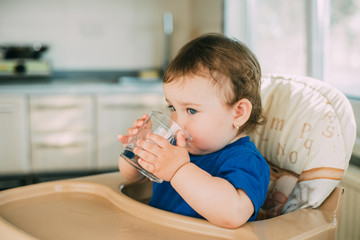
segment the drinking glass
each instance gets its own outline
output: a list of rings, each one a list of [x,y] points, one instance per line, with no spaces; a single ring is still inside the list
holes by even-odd
[[[131,138],[129,142],[121,153],[120,156],[139,171],[141,173],[153,181],[159,183],[163,182],[163,180],[157,177],[143,168],[141,166],[138,162],[139,156],[133,153],[133,149],[137,146],[136,142],[140,139],[151,142],[150,140],[146,139],[147,134],[152,133],[159,135],[168,140],[171,144],[176,146],[176,137],[178,132],[182,131],[187,143],[192,139],[191,135],[181,126],[165,114],[157,111],[151,111],[148,117],[145,121],[143,126],[139,128],[138,133]]]

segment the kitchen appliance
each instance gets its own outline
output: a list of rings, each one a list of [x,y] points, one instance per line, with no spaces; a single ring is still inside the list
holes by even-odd
[[[43,53],[47,51],[48,47],[44,45],[40,44],[36,44],[32,45],[1,45],[0,48],[2,57],[0,57],[0,79],[15,78],[47,78],[51,76],[52,71],[50,62],[46,60],[41,59]]]

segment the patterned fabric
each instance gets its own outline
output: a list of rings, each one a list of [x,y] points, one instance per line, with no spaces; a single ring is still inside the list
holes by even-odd
[[[269,163],[271,170],[271,177],[266,201],[263,207],[258,219],[262,219],[276,216],[306,207],[316,208],[324,201],[340,181],[348,166],[356,135],[356,128],[354,115],[348,99],[339,91],[323,82],[312,78],[288,75],[268,75],[263,77],[261,93],[264,109],[268,120],[266,125],[260,127],[251,136],[252,140]]]

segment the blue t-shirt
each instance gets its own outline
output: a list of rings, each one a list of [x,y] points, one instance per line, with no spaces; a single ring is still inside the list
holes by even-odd
[[[269,183],[270,173],[269,167],[266,161],[258,151],[255,145],[251,142],[249,137],[244,137],[226,146],[222,149],[216,152],[205,155],[190,155],[190,161],[213,176],[219,177],[225,179],[232,184],[235,188],[244,190],[253,203],[255,209],[254,214],[250,217],[249,221],[255,220],[259,210],[265,200]],[[204,218],[192,209],[174,189],[168,181],[161,183],[154,183],[152,196],[150,200],[149,205],[157,208],[187,216]]]

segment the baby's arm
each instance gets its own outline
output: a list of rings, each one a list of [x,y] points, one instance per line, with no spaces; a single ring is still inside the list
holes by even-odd
[[[254,212],[254,207],[252,202],[244,191],[240,189],[235,189],[234,186],[224,179],[212,176],[195,165],[189,162],[181,167],[175,174],[171,180],[171,184],[174,188],[191,207],[210,222],[218,226],[228,228],[237,228],[247,222]]]
[[[129,182],[136,182],[144,178],[144,174],[143,176],[139,171],[124,160],[123,158],[119,157],[118,162],[118,166],[121,173]],[[127,133],[125,136],[120,134],[118,136],[118,140],[125,146],[134,135],[137,134],[138,130],[142,125],[143,127],[144,121],[148,118],[148,114],[144,114],[141,119],[137,119],[134,123],[132,127],[128,129]]]
[[[136,143],[142,148],[135,148],[134,151],[140,157],[139,164],[146,169],[165,181],[169,181],[174,188],[189,205],[197,212],[209,221],[218,226],[229,228],[236,228],[241,226],[250,218],[254,211],[254,207],[252,202],[244,191],[237,189],[225,179],[212,176],[197,166],[190,162],[189,155],[185,147],[187,143],[182,136],[178,136],[177,141],[177,146],[173,146],[165,139],[154,134],[149,134],[148,138],[151,142],[140,140]],[[150,143],[155,142],[155,144]]]

